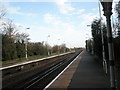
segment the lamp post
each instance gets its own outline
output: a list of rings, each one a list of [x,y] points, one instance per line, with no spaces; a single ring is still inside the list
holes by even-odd
[[[87,34],[86,35],[88,35],[88,39],[90,39],[91,42],[90,43],[91,45],[92,52],[91,53],[94,54],[93,42],[95,42],[93,41],[93,38],[90,38],[90,36]],[[87,27],[90,27],[91,25],[87,25]],[[86,43],[87,43],[87,40]],[[88,40],[89,41],[89,40]]]
[[[90,51],[88,49],[88,40],[84,41],[86,42],[86,51]]]
[[[64,54],[66,49],[65,45],[65,41],[63,41],[64,46],[63,50],[64,48],[63,52],[64,50]]]
[[[59,53],[59,44],[58,46],[58,55]],[[59,38],[57,43],[57,45],[60,40]]]
[[[94,55],[94,51],[93,44],[94,42],[92,37],[91,40],[91,45],[92,51],[92,55]]]
[[[47,43],[46,41],[47,44],[48,56],[50,55],[48,45],[48,39],[50,36],[49,34],[47,37]]]
[[[27,50],[27,37],[26,35],[26,40],[24,41],[26,41],[25,45],[26,55],[26,61],[28,59]],[[30,28],[26,28],[25,31],[26,33],[27,29],[31,29]]]
[[[116,88],[115,81],[115,69],[114,59],[114,55],[113,51],[114,53],[113,48],[113,43],[112,36],[111,23],[112,7],[112,4],[113,0],[109,0],[109,2],[105,2],[105,0],[100,0],[101,3],[103,7],[104,15],[105,17],[106,15],[107,29],[107,33],[108,43],[109,57],[110,73],[110,85],[111,89],[115,89]]]
[[[102,49],[103,61],[103,68],[105,71],[106,74],[107,72],[107,64],[105,54],[104,41],[104,35],[101,24],[102,19],[101,15],[100,4],[98,1],[99,6],[99,10],[100,20],[100,26],[101,32],[102,44]]]
[[[90,37],[87,33],[86,35],[86,40],[87,38],[86,43],[86,51],[90,52],[88,51],[90,51],[89,45],[89,41]],[[87,24],[87,26],[88,26],[88,25]]]

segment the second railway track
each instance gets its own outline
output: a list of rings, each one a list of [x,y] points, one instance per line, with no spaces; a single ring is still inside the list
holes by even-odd
[[[45,68],[35,75],[31,77],[19,82],[15,84],[11,85],[12,86],[7,88],[21,88],[25,90],[27,90],[33,88],[39,88],[40,90],[44,89],[44,87],[54,79],[71,61],[73,61],[76,56],[79,56],[77,55],[81,52],[77,52],[67,57],[62,60],[59,61],[59,62],[52,64]]]

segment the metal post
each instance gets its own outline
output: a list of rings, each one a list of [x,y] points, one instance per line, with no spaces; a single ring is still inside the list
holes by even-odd
[[[66,47],[62,48],[64,49],[63,51],[65,54],[65,51]],[[63,41],[64,47],[65,45],[65,41]]]
[[[89,36],[90,35],[86,34],[86,40],[87,38],[86,43],[86,51],[89,51],[89,44],[88,46],[89,42]],[[88,24],[87,26],[89,26]]]
[[[102,49],[103,61],[103,68],[105,71],[106,74],[107,72],[107,64],[105,54],[104,41],[104,35],[101,24],[102,19],[101,16],[100,3],[98,1],[99,6],[99,10],[100,20],[100,26],[101,32],[102,44]]]
[[[26,61],[28,59],[27,50],[27,36],[26,39],[25,47],[26,53]],[[27,28],[24,30],[30,29],[31,28]],[[25,32],[26,32],[27,31],[25,31]]]
[[[108,14],[107,16],[106,14],[107,28],[107,32],[108,42],[109,56],[110,70],[110,76],[111,88],[115,88],[115,71],[114,73],[115,69],[114,64],[113,51],[113,41],[112,36],[111,23],[110,16],[112,16]]]
[[[116,89],[115,78],[115,69],[114,56],[113,43],[112,33],[111,24],[111,19],[112,11],[111,13],[112,9],[112,2],[113,0],[108,1],[110,2],[105,2],[104,0],[100,0],[103,7],[104,15],[105,17],[106,15],[107,29],[107,33],[108,43],[109,57],[110,73],[110,86],[112,90],[115,90]]]
[[[48,46],[48,39],[50,36],[49,34],[47,37],[47,42],[46,42],[48,53],[48,57],[50,54]]]
[[[113,51],[113,44],[112,35],[111,24],[110,15],[108,15],[106,16],[107,24],[107,30],[108,44],[109,56],[110,70],[110,80],[111,88],[115,88],[115,71],[114,73],[115,69],[114,64]]]
[[[92,55],[94,55],[93,44],[93,38],[91,38],[91,43],[92,51]]]
[[[26,38],[26,42],[25,46],[26,54],[26,61],[28,59],[27,54],[27,36]]]
[[[88,51],[87,39],[86,42],[86,51]]]
[[[60,48],[58,44],[58,55],[60,52],[60,50],[59,52]],[[58,39],[57,45],[58,43],[60,39]]]

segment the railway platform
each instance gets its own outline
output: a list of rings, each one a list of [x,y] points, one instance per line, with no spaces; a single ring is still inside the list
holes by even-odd
[[[104,88],[105,89],[109,89],[110,85],[109,87],[110,83],[109,85],[109,80],[102,67],[98,62],[94,60],[93,56],[86,51],[85,50],[83,51],[68,65],[57,77],[44,88],[45,90],[54,89],[73,89],[77,88],[81,90],[82,89],[95,88],[93,89],[99,88],[101,90]]]

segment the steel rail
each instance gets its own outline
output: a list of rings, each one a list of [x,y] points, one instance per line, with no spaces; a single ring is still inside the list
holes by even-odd
[[[24,88],[24,90],[30,89],[30,88],[34,87],[35,84],[41,81],[51,74],[58,70],[59,68],[64,67],[62,70],[71,62],[75,59],[74,58],[78,56],[80,54],[76,53],[78,54],[74,54],[71,58],[70,56],[61,61],[56,64],[52,66],[42,73],[41,73],[29,81],[24,84],[24,85],[17,87],[18,88]],[[42,88],[44,88],[43,86]],[[58,72],[58,74],[59,74],[59,73]]]
[[[35,60],[30,61],[17,64],[5,67],[0,68],[0,70],[2,70],[15,67],[28,64],[40,61],[53,58],[59,56],[65,55],[70,53],[74,53],[72,52],[67,52],[67,53],[56,55],[48,57]]]

